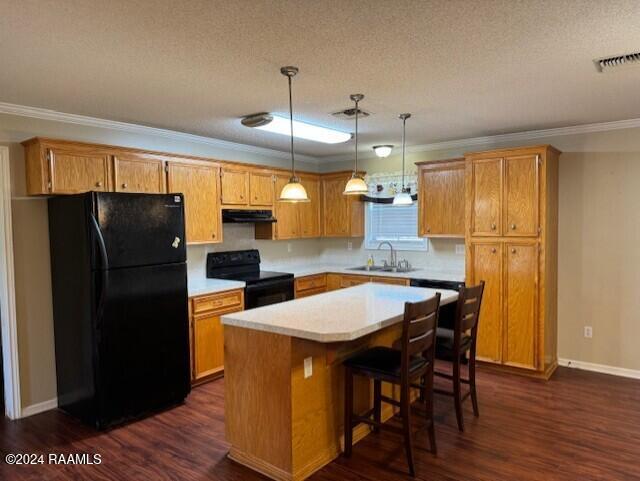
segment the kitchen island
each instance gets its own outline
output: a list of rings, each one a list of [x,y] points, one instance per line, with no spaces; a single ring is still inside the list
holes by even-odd
[[[276,480],[302,480],[337,457],[343,449],[343,376],[342,361],[359,351],[375,345],[393,346],[400,337],[405,302],[415,302],[427,299],[440,292],[442,305],[456,301],[458,294],[454,291],[368,283],[358,286],[222,316],[225,327],[225,426],[230,458]],[[372,389],[367,379],[356,379],[354,390],[354,406],[357,411],[365,411],[371,407]],[[368,427],[361,425],[354,428],[354,443],[370,433]],[[393,415],[392,406],[386,405],[382,414],[384,421]],[[398,397],[391,385],[384,385],[385,395]]]

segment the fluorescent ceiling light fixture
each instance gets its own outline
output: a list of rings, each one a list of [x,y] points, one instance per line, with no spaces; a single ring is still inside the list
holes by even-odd
[[[389,156],[393,148],[393,145],[378,145],[373,147],[373,149],[376,155],[381,158],[385,158]]]
[[[351,139],[351,134],[295,120],[293,120],[293,136],[297,138],[330,144],[342,143]],[[241,123],[246,126],[279,134],[290,136],[290,122],[288,118],[273,114],[262,113],[253,115],[242,119]]]

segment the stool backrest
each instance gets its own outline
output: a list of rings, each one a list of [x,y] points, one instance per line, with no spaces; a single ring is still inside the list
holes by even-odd
[[[457,306],[454,335],[455,335],[454,342],[459,340],[462,334],[468,330],[472,330],[472,337],[475,338],[478,322],[485,282],[481,281],[478,285],[470,287],[461,287],[459,291],[459,296]]]
[[[411,356],[420,355],[433,364],[436,332],[441,294],[437,292],[435,296],[424,301],[413,303],[405,302],[402,339],[402,374],[405,375],[409,373],[409,364]]]

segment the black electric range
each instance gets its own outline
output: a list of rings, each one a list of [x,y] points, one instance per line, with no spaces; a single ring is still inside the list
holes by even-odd
[[[260,255],[258,250],[253,250],[232,251],[211,253],[207,254],[207,265],[206,272],[207,278],[215,278],[240,281],[245,282],[245,309],[249,309],[294,299],[294,274],[260,270]]]

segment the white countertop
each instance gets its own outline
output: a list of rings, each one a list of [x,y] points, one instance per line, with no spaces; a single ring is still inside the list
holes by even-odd
[[[442,305],[457,301],[457,291],[368,283],[354,287],[338,290],[222,316],[222,324],[268,332],[321,342],[336,342],[353,340],[399,322],[403,318],[405,302],[415,302],[425,300],[440,292]]]
[[[191,297],[226,291],[236,289],[241,289],[245,287],[245,282],[219,279],[197,278],[193,279],[188,279],[188,296]]]
[[[464,272],[445,271],[441,270],[426,268],[419,268],[415,271],[407,272],[367,271],[354,270],[342,264],[270,264],[266,263],[261,265],[261,270],[293,273],[295,278],[330,272],[342,274],[405,278],[464,282],[465,278]]]

